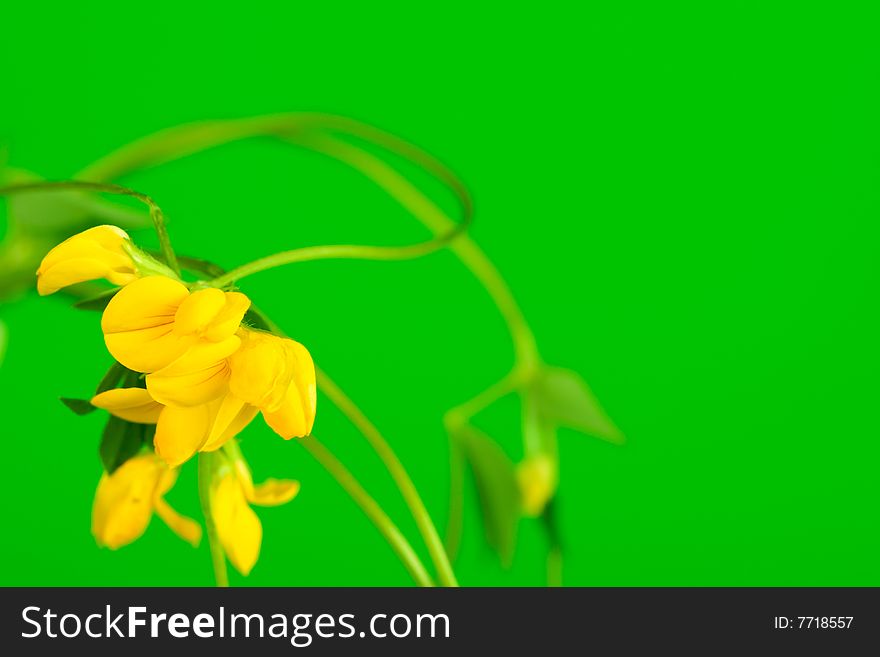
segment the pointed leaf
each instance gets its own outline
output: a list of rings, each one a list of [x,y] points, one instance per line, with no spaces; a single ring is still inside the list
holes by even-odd
[[[620,444],[624,442],[624,436],[603,409],[589,387],[577,372],[565,369],[548,367],[542,370],[534,384],[535,397],[539,406],[540,412],[545,419],[561,426],[568,427],[613,443]]]
[[[96,395],[106,391],[117,387],[124,374],[132,372],[118,362],[114,361],[101,381],[98,386],[95,393]]]
[[[91,404],[88,400],[73,398],[65,398],[61,397],[60,401],[77,415],[86,415],[96,410],[96,407]]]
[[[104,467],[108,474],[112,474],[116,469],[139,452],[145,440],[146,425],[131,423],[111,415],[108,421],[102,436],[99,452]]]
[[[513,464],[498,444],[472,427],[464,426],[456,432],[454,438],[458,441],[474,475],[477,485],[487,542],[499,556],[503,565],[507,567],[511,564],[516,544],[518,524],[520,513],[520,497]]]

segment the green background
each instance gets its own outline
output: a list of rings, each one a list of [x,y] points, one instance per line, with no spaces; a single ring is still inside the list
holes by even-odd
[[[131,139],[183,122],[295,110],[331,111],[374,123],[425,147],[461,174],[477,198],[475,235],[514,289],[548,362],[582,372],[629,440],[621,448],[563,430],[560,510],[567,585],[880,585],[877,252],[879,94],[875,15],[854,7],[738,3],[587,8],[578,3],[435,3],[327,8],[301,3],[192,6],[184,2],[49,8],[9,2],[0,9],[0,137],[9,163],[60,180]],[[244,290],[297,338],[384,431],[411,472],[439,526],[445,524],[448,464],[441,414],[498,378],[512,363],[505,325],[481,288],[451,253],[403,263],[326,262],[300,265],[247,279]],[[142,540],[117,552],[97,548],[89,532],[90,503],[101,469],[96,453],[102,417],[73,417],[55,398],[88,395],[108,364],[96,315],[72,311],[62,299],[31,296],[0,308],[11,341],[0,375],[2,418],[0,583],[23,585],[209,585],[212,581],[207,545],[193,551],[156,519]],[[212,151],[124,180],[163,204],[177,250],[233,266],[281,248],[332,242],[397,243],[424,237],[424,231],[375,188],[340,164],[269,141],[252,141]],[[243,445],[257,476],[295,476],[304,486],[293,504],[259,511],[265,530],[262,559],[247,580],[233,573],[234,585],[404,585],[409,577],[363,515],[305,451],[253,423]],[[465,585],[543,584],[545,539],[535,521],[522,522],[515,565],[504,571],[483,542],[471,485],[458,575]],[[417,536],[382,468],[344,418],[322,399],[315,434],[344,458],[417,544]],[[518,459],[517,404],[510,400],[479,420]],[[168,498],[176,508],[199,518],[193,462]]]

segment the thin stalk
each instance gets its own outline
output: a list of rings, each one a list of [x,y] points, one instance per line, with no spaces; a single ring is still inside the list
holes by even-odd
[[[563,586],[562,571],[563,573],[563,556],[560,548],[556,546],[549,548],[547,559],[547,587],[559,587]]]
[[[179,276],[180,269],[166,228],[164,214],[159,206],[150,196],[119,185],[105,183],[78,181],[41,181],[9,185],[0,188],[0,196],[7,194],[38,191],[61,190],[91,191],[98,193],[104,193],[127,196],[136,199],[144,204],[149,208],[150,216],[159,240],[162,253],[167,265]]]
[[[321,443],[311,436],[298,441],[343,488],[358,505],[384,537],[418,585],[424,587],[433,587],[434,583],[418,556],[399,529],[344,465]]]
[[[212,470],[210,460],[216,456],[210,452],[203,452],[198,455],[198,486],[201,505],[206,525],[206,530],[212,561],[216,584],[219,587],[229,587],[225,553],[219,540],[211,509],[210,490],[210,482]]]
[[[267,256],[238,267],[209,282],[212,287],[225,288],[247,276],[281,266],[309,261],[333,259],[347,259],[393,261],[418,258],[443,248],[458,236],[465,228],[465,224],[461,224],[449,232],[437,238],[423,242],[399,247],[391,246],[351,245],[325,245],[308,247],[282,252]]]
[[[440,584],[444,586],[458,586],[454,572],[442,541],[426,508],[411,479],[396,454],[378,430],[347,395],[320,369],[316,368],[318,385],[331,400],[352,422],[364,436],[382,461],[398,488],[412,515],[423,538],[436,568]]]

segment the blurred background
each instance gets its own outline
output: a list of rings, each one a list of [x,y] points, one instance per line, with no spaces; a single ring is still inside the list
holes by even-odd
[[[878,349],[878,64],[876,16],[836,6],[834,11],[763,3],[583,6],[578,3],[501,4],[447,3],[353,6],[253,2],[233,11],[157,1],[145,7],[104,3],[46,8],[14,1],[0,7],[0,164],[63,180],[107,152],[154,131],[185,122],[298,110],[327,111],[366,120],[419,144],[459,172],[475,196],[477,212],[472,234],[498,266],[524,308],[546,361],[580,371],[629,440],[622,448],[562,430],[559,522],[566,551],[564,583],[571,585],[880,585]],[[439,528],[445,526],[449,465],[441,415],[501,376],[513,362],[506,328],[485,292],[449,252],[405,263],[320,262],[271,271],[246,280],[243,289],[300,342],[385,433],[409,469]],[[0,585],[210,585],[212,577],[207,545],[193,551],[155,518],[143,539],[117,552],[97,549],[89,529],[92,496],[101,471],[97,448],[103,417],[74,417],[56,398],[88,396],[109,364],[96,314],[73,311],[63,298],[39,299],[32,290],[3,299],[0,314],[9,341],[0,372],[3,451]],[[334,242],[399,243],[424,237],[423,229],[367,181],[333,161],[270,140],[228,146],[129,177],[122,182],[155,198],[167,212],[176,249],[230,267],[283,248]],[[293,504],[259,511],[265,529],[262,558],[249,578],[230,573],[237,585],[407,585],[410,578],[366,518],[307,453],[254,422],[242,444],[257,477],[297,477],[303,490]],[[465,533],[456,569],[465,585],[543,585],[545,539],[536,521],[523,521],[513,566],[504,570],[484,542],[472,482],[467,483]],[[360,436],[326,400],[320,400],[315,435],[334,449],[419,545],[402,503]],[[517,401],[509,399],[479,420],[518,459]],[[168,498],[177,509],[200,518],[192,461]],[[154,247],[155,237],[143,230],[134,239]]]

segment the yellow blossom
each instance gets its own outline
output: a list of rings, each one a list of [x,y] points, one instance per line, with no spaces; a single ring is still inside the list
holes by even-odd
[[[557,466],[551,458],[543,453],[528,457],[517,466],[516,476],[520,491],[522,509],[524,514],[531,517],[539,516],[556,491],[558,483],[558,475]]]
[[[152,453],[146,453],[127,460],[112,475],[104,474],[99,482],[94,501],[92,516],[92,532],[99,544],[114,549],[127,545],[141,536],[146,529],[154,512],[180,537],[194,546],[198,545],[201,537],[201,527],[195,522],[178,514],[162,498],[173,485],[178,471],[170,469]]]
[[[221,544],[229,560],[238,571],[245,575],[249,574],[258,559],[262,540],[262,525],[250,505],[272,506],[284,504],[294,498],[299,491],[300,485],[297,481],[270,479],[259,485],[254,486],[250,471],[243,459],[237,456],[232,462],[224,455],[222,464],[215,472],[211,487],[210,500],[211,515]]]
[[[40,295],[49,295],[64,287],[91,280],[105,279],[116,285],[125,285],[135,280],[138,275],[136,266],[125,247],[129,242],[129,238],[125,231],[115,226],[101,225],[87,230],[71,237],[52,249],[44,258],[37,272],[37,287]]]
[[[316,404],[315,367],[307,348],[292,340],[241,327],[241,321],[251,302],[244,294],[210,288],[191,292],[182,283],[164,276],[148,276],[135,281],[118,292],[106,307],[102,320],[105,342],[112,355],[126,367],[146,374],[146,390],[109,391],[93,399],[93,404],[124,418],[132,413],[143,418],[129,421],[156,422],[155,451],[171,466],[179,465],[198,451],[217,450],[261,412],[270,428],[286,439],[308,435],[314,423]]]

